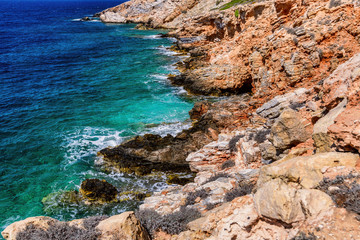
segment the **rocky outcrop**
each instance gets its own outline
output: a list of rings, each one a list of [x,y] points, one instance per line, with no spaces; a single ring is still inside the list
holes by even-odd
[[[298,184],[304,188],[315,188],[323,179],[322,171],[327,167],[334,167],[343,166],[355,168],[356,165],[359,159],[359,155],[350,153],[343,153],[329,152],[327,153],[321,153],[310,156],[296,157],[288,159],[285,156],[285,158],[274,163],[261,168],[260,173],[259,179],[257,183],[258,187],[260,187],[267,182],[275,178],[279,178],[288,183],[290,182]]]
[[[100,151],[101,160],[99,163],[108,168],[140,175],[149,174],[152,170],[165,171],[175,170],[178,171],[188,171],[189,169],[185,158],[192,152],[194,152],[213,140],[216,140],[220,131],[226,128],[233,128],[246,122],[247,114],[241,111],[249,106],[245,103],[249,96],[245,96],[232,97],[228,99],[213,103],[202,103],[203,108],[199,109],[197,104],[190,114],[195,122],[191,128],[183,131],[174,137],[170,135],[163,137],[157,135],[147,134],[143,136],[138,136],[114,148],[107,148]],[[245,120],[241,123],[237,122],[241,119]]]
[[[116,200],[116,197],[118,193],[117,189],[105,180],[93,179],[86,179],[81,183],[80,192],[85,199],[90,202],[101,202],[99,203],[110,202]]]
[[[133,212],[124,212],[124,213],[110,217],[93,217],[75,220],[68,222],[61,222],[55,219],[48,217],[36,217],[28,218],[22,221],[16,222],[8,226],[1,234],[7,240],[14,240],[35,239],[39,240],[60,239],[89,239],[108,240],[112,239],[135,240],[150,240],[150,238],[145,229],[144,229],[136,218]]]
[[[140,175],[148,174],[153,171],[193,171],[197,176],[189,183],[173,177],[172,186],[145,199],[137,212],[153,239],[317,239],[357,239],[360,234],[358,222],[360,189],[360,120],[360,54],[360,2],[352,0],[281,0],[251,1],[250,5],[242,1],[188,0],[153,0],[145,1],[133,0],[104,11],[99,15],[103,22],[130,22],[141,23],[138,28],[144,29],[165,27],[174,29],[167,36],[177,37],[177,42],[173,48],[182,53],[189,53],[189,57],[176,65],[181,75],[168,77],[173,84],[180,85],[191,93],[211,95],[243,95],[223,98],[216,102],[205,101],[196,103],[190,114],[193,126],[175,136],[162,137],[150,134],[133,138],[116,147],[99,151],[100,161],[103,167]],[[132,213],[104,219],[94,225],[95,232],[88,233],[108,239],[118,234],[125,239],[148,239],[146,233]],[[47,218],[37,223],[31,222],[31,229],[37,229],[41,232],[49,232],[49,225],[60,224],[55,220]],[[14,235],[14,225],[2,233],[7,239]],[[93,191],[84,191],[82,195],[87,195]]]

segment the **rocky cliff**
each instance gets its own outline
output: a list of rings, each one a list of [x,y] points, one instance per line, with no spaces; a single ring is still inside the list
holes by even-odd
[[[360,1],[348,0],[284,0],[252,1],[234,0],[230,1],[194,0],[133,0],[100,13],[101,21],[121,23],[135,22],[146,28],[171,28],[169,35],[178,39],[173,49],[188,54],[188,58],[177,65],[181,73],[177,76],[168,77],[173,84],[182,85],[191,93],[209,95],[229,95],[220,101],[196,103],[190,114],[194,126],[174,136],[161,137],[154,135],[139,136],[113,148],[108,148],[99,152],[104,165],[111,168],[143,175],[155,170],[166,171],[180,168],[197,173],[194,181],[183,186],[174,185],[147,198],[136,213],[125,213],[130,222],[118,221],[97,222],[91,226],[97,239],[111,239],[120,236],[134,239],[278,239],[360,239],[360,107]],[[16,239],[32,232],[53,232],[50,222],[55,220],[38,218],[36,224],[30,219],[10,225],[2,234],[6,239]],[[89,229],[81,226],[81,220],[76,229]],[[62,223],[67,230],[72,224]],[[130,235],[133,226],[137,235]]]

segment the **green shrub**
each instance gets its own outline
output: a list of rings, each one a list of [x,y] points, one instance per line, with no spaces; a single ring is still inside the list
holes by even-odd
[[[239,18],[239,10],[237,8],[234,13],[235,13],[235,17],[238,18]]]
[[[223,5],[218,8],[221,10],[225,10],[230,8],[236,5],[248,3],[254,2],[256,0],[232,0],[232,1]]]

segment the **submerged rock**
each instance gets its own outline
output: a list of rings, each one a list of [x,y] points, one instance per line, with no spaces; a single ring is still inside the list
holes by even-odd
[[[79,20],[81,21],[89,21],[93,20],[89,17],[84,17]]]
[[[167,180],[166,183],[171,184],[173,184],[184,185],[193,181],[194,179],[194,177],[182,177],[177,174],[171,174],[167,176]]]
[[[93,179],[86,179],[81,183],[80,192],[85,199],[91,202],[101,202],[99,203],[110,202],[116,200],[116,197],[118,193],[117,189],[112,185],[105,180]]]

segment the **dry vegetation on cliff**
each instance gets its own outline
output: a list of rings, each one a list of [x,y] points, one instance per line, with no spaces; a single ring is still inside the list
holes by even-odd
[[[137,223],[137,232],[147,239],[147,231],[153,239],[183,240],[188,239],[295,239],[360,239],[359,217],[360,211],[360,158],[360,2],[356,0],[269,0],[265,1],[171,0],[133,0],[100,13],[103,22],[136,22],[148,27],[163,27],[172,29],[168,35],[178,38],[174,49],[188,54],[189,58],[177,64],[180,74],[169,78],[173,83],[184,86],[189,92],[207,95],[230,95],[217,102],[197,102],[190,114],[194,126],[174,136],[161,137],[153,135],[139,136],[114,148],[106,148],[99,153],[107,167],[142,175],[150,173],[154,169],[162,171],[183,168],[197,173],[194,181],[183,186],[174,185],[145,199],[136,214],[146,231]],[[9,234],[15,225],[11,225],[4,233]]]

